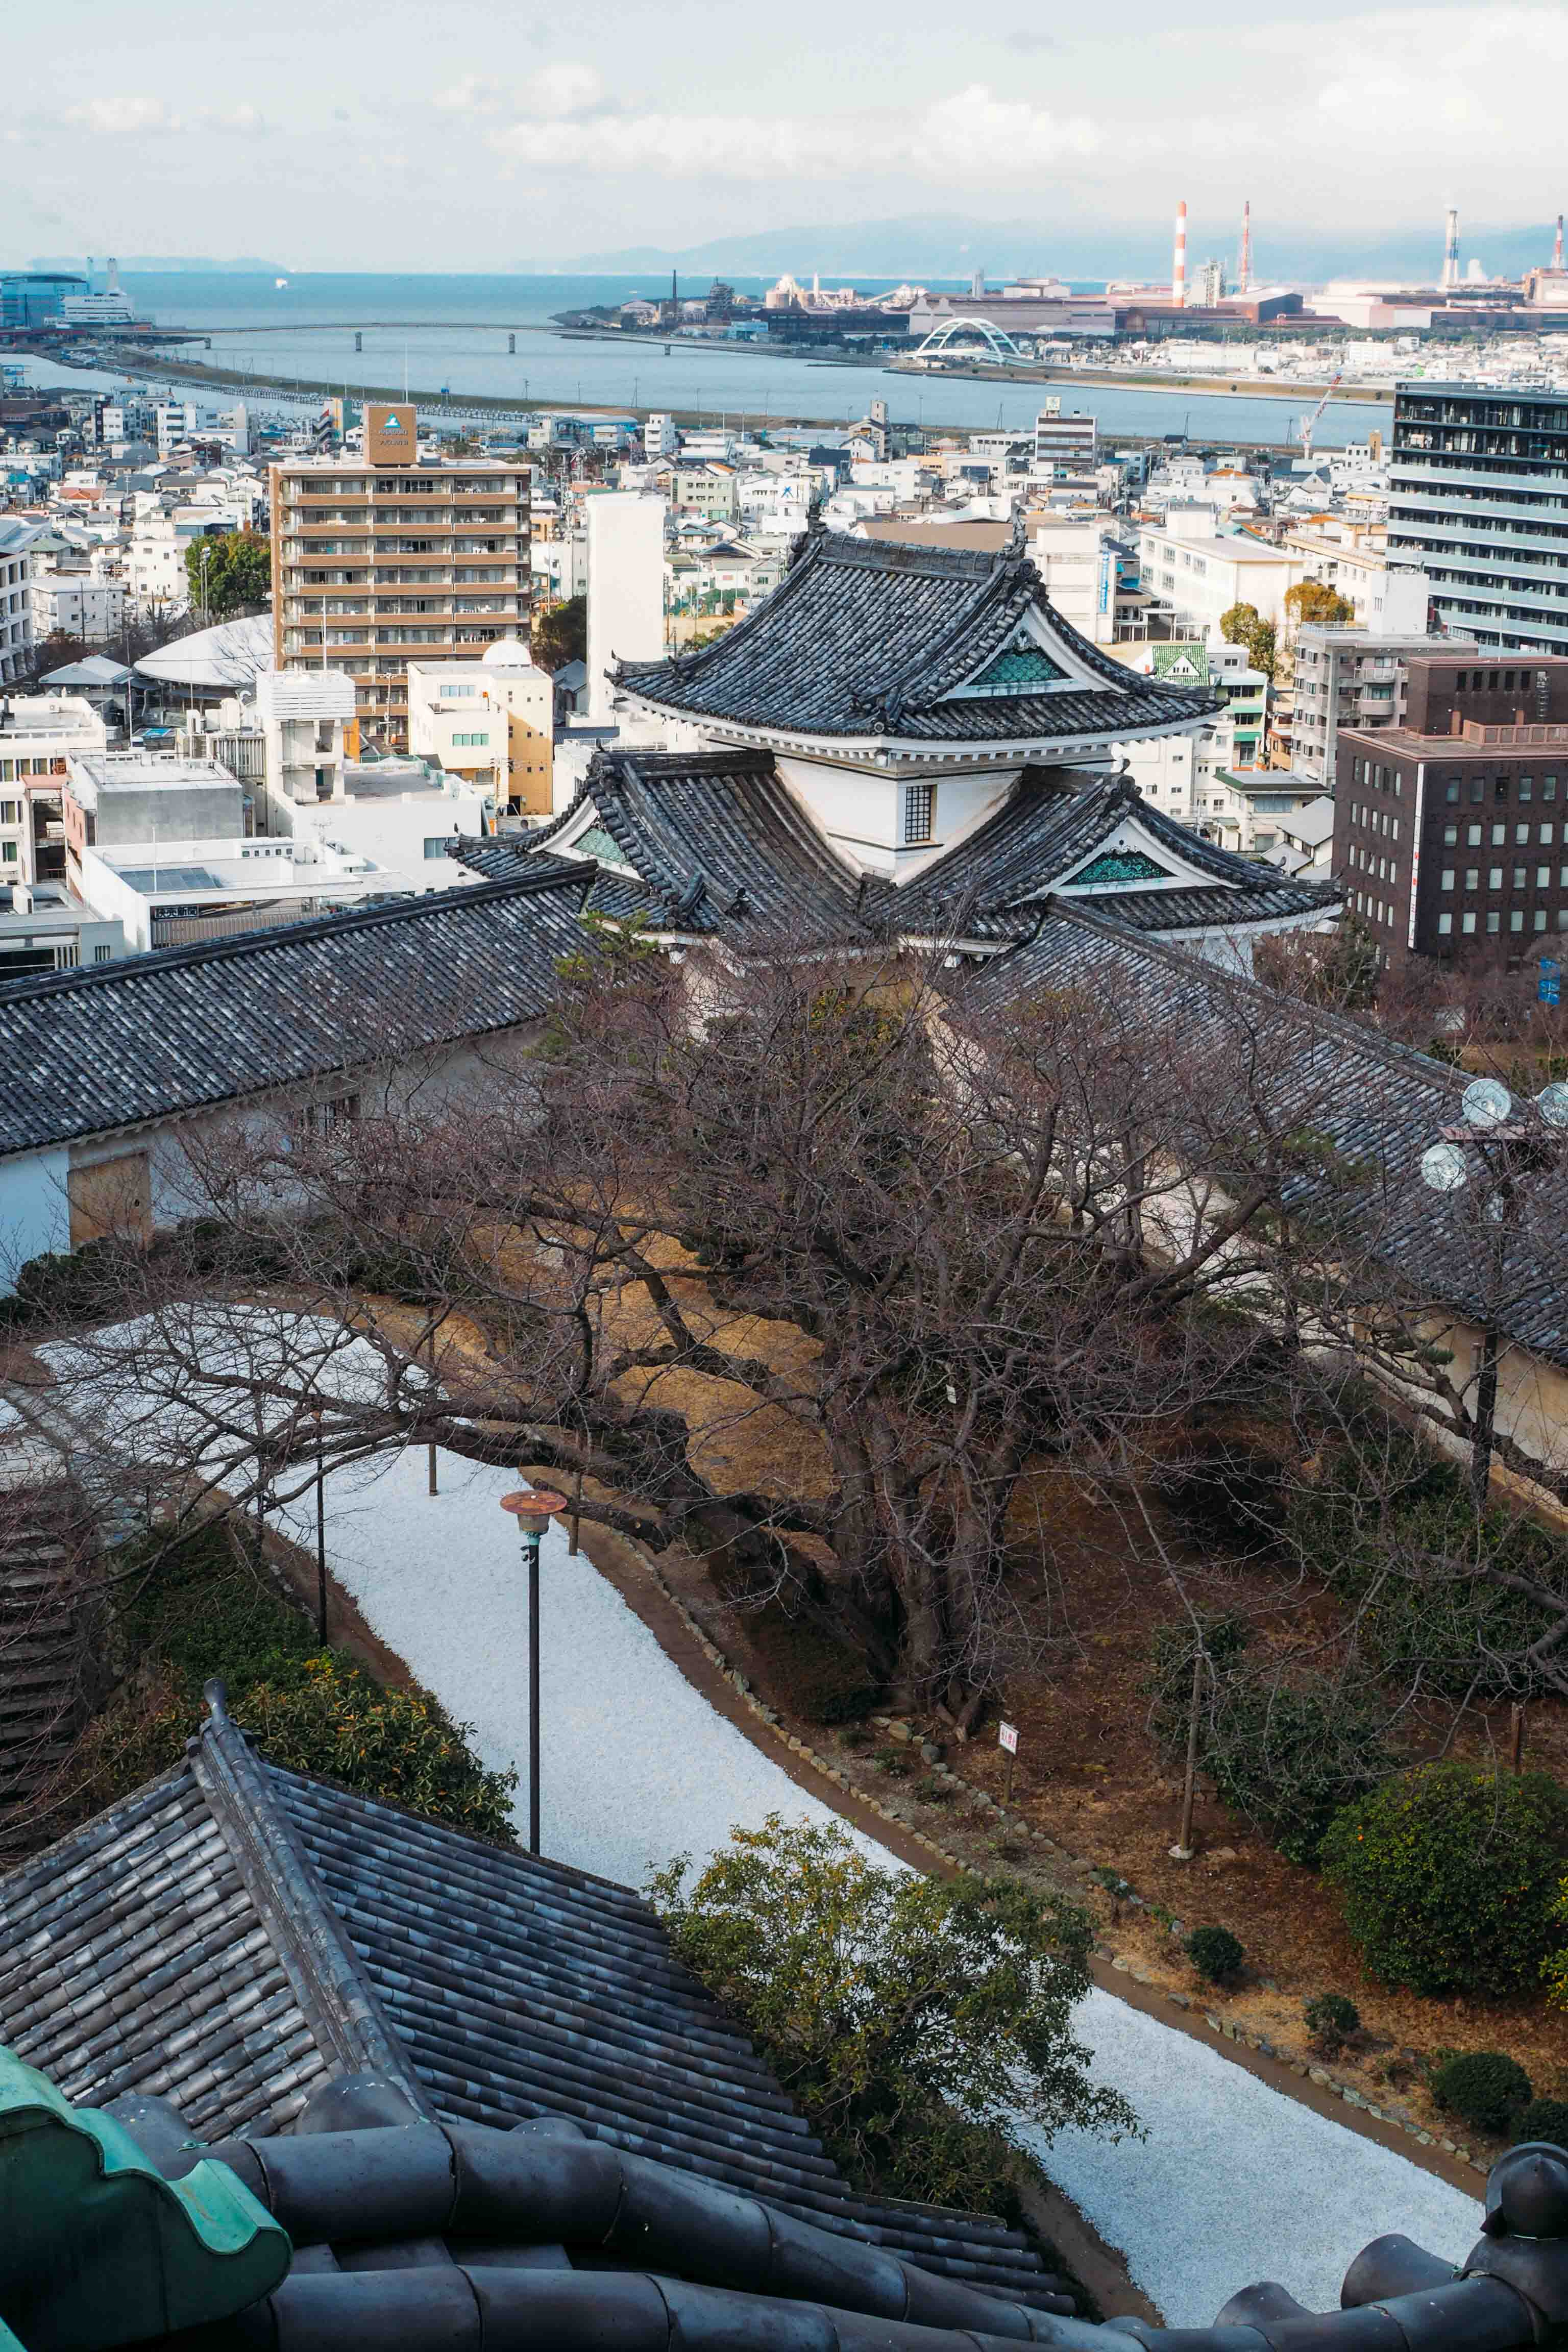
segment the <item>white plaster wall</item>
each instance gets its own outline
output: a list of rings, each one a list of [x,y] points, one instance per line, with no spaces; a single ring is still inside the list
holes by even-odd
[[[29,1259],[46,1252],[63,1250],[68,1246],[68,1153],[64,1147],[0,1160],[0,1297],[13,1293],[18,1268]]]

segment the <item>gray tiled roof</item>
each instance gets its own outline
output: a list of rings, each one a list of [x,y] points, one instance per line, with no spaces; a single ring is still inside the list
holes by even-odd
[[[1235,1058],[1244,1034],[1262,1037],[1270,1118],[1277,1135],[1298,1128],[1325,1139],[1342,1165],[1367,1169],[1370,1181],[1345,1189],[1304,1163],[1283,1190],[1286,1206],[1301,1214],[1321,1202],[1388,1275],[1407,1304],[1482,1318],[1489,1312],[1511,1339],[1551,1361],[1568,1365],[1568,1185],[1561,1172],[1522,1177],[1516,1185],[1518,1242],[1500,1280],[1482,1273],[1489,1253],[1467,1209],[1467,1193],[1436,1194],[1420,1181],[1419,1160],[1443,1127],[1457,1124],[1468,1074],[1383,1036],[1362,1023],[1300,1003],[1163,941],[1141,936],[1058,898],[1028,940],[958,979],[952,992],[955,1007],[998,1013],[1037,992],[1082,987],[1133,1028],[1173,1038],[1181,1055]]]
[[[753,2197],[839,2235],[902,2252],[921,2266],[1035,2300],[1054,2291],[1036,2252],[995,2219],[857,2196],[742,2034],[673,1957],[659,1922],[640,1896],[591,1874],[482,1841],[264,1763],[217,1705],[182,1764],[0,1882],[0,2039],[79,2103],[100,2105],[128,2092],[170,2096],[193,2132],[263,2138],[289,2126],[314,2087],[368,2068],[399,2084],[420,2113],[449,2122],[497,2126],[563,2116],[597,2138]]]
[[[329,2069],[190,1759],[0,1881],[0,2040],[78,2102],[100,2105],[130,2092],[169,2095],[198,2133],[268,2133],[286,2126]]]
[[[621,752],[597,755],[576,798],[546,841],[561,837],[587,803],[647,889],[626,902],[659,927],[700,933],[719,930],[741,942],[766,931],[842,940],[867,934],[859,914],[867,895],[854,873],[777,775],[771,753],[739,750],[696,755]],[[619,915],[610,886],[626,882],[605,872],[589,899],[595,910]]]
[[[1068,769],[1027,768],[998,812],[899,890],[897,903],[901,928],[941,931],[968,908],[963,928],[967,937],[1018,937],[1025,927],[1018,918],[1049,894],[1129,817],[1183,864],[1213,877],[1212,888],[1142,889],[1131,886],[1095,898],[1096,910],[1142,929],[1217,928],[1282,918],[1335,905],[1342,895],[1330,885],[1288,883],[1276,872],[1216,846],[1145,802],[1125,778],[1078,774]]]
[[[304,920],[284,929],[184,947],[0,987],[0,1156],[195,1108],[541,1017],[552,999],[559,960],[581,947],[580,910],[591,867],[543,872],[430,895],[411,902]]]
[[[619,920],[640,913],[655,929],[721,934],[738,943],[786,934],[843,943],[961,932],[966,939],[1011,942],[1027,933],[1037,907],[1129,816],[1185,866],[1213,878],[1208,884],[1165,890],[1129,887],[1095,897],[1096,910],[1144,930],[1228,928],[1308,914],[1338,903],[1332,886],[1288,880],[1278,872],[1214,845],[1142,801],[1126,779],[1055,767],[1027,767],[995,814],[900,886],[854,872],[777,773],[770,752],[737,750],[695,755],[608,752],[597,756],[576,798],[552,828],[520,843],[461,844],[454,854],[479,873],[524,870],[535,859],[548,866],[557,842],[589,805],[638,883],[602,869],[589,894],[588,908]]]
[[[812,531],[782,583],[744,620],[699,654],[622,667],[619,682],[632,694],[661,709],[742,727],[847,737],[887,734],[915,741],[1070,741],[1074,737],[1124,738],[1198,722],[1219,705],[1212,697],[1160,687],[1105,656],[1072,629],[1049,604],[1037,571],[1025,557],[879,542],[847,535]],[[1039,616],[1069,668],[1096,682],[1075,690],[953,700],[955,690],[1004,649],[1030,613]]]

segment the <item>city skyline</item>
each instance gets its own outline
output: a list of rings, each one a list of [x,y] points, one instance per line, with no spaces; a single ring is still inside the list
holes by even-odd
[[[1568,59],[1568,16],[1545,5],[1394,5],[1361,14],[1336,4],[1311,17],[1213,0],[1178,24],[1149,0],[1131,0],[1111,25],[1041,28],[1021,5],[1007,5],[958,42],[923,0],[846,47],[841,19],[806,0],[787,38],[697,0],[676,11],[657,47],[625,0],[603,0],[568,29],[521,25],[501,43],[493,16],[468,0],[442,11],[437,50],[410,0],[384,0],[373,44],[359,28],[279,0],[262,41],[183,0],[134,25],[101,0],[78,0],[69,12],[77,67],[62,89],[58,25],[33,20],[13,37],[17,102],[0,138],[10,151],[15,250],[272,251],[296,269],[550,267],[635,244],[680,248],[714,238],[952,208],[998,222],[1037,215],[1067,236],[1146,235],[1185,196],[1195,218],[1229,219],[1250,194],[1258,225],[1365,244],[1434,221],[1451,202],[1467,220],[1551,218],[1563,204],[1552,110]],[[126,222],[126,173],[134,173],[134,225]],[[1500,58],[1530,68],[1500,75]]]

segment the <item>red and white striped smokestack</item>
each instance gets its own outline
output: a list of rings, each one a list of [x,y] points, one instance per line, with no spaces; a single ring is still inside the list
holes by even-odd
[[[1244,293],[1250,289],[1252,271],[1250,200],[1244,200],[1240,249],[1237,277],[1237,290]]]
[[[1552,266],[1554,272],[1562,273],[1563,267],[1563,215],[1560,214],[1557,217],[1556,233]]]
[[[1185,299],[1187,209],[1185,199],[1178,204],[1175,226],[1172,288],[1173,306],[1184,308]]]

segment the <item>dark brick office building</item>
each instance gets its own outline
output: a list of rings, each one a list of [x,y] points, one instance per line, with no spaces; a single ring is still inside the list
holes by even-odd
[[[1410,659],[1405,725],[1394,730],[1338,731],[1334,863],[1349,909],[1370,924],[1391,961],[1411,954],[1522,958],[1546,936],[1568,938],[1568,657],[1470,655]]]

